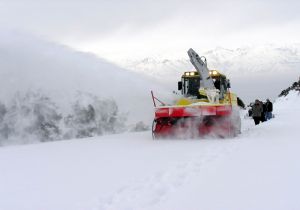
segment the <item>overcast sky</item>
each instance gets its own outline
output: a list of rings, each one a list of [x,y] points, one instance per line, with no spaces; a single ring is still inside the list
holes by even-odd
[[[0,0],[0,28],[21,30],[86,51],[91,51],[108,58],[120,57],[131,58],[138,56],[146,56],[155,53],[178,54],[186,56],[186,49],[193,47],[199,49],[209,49],[219,46],[233,48],[250,44],[273,43],[299,43],[300,31],[300,0],[271,1],[265,0],[209,0],[205,1],[201,0],[156,0],[147,1],[139,0]]]

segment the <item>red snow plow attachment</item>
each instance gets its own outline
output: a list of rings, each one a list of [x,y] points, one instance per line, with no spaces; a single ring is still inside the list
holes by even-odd
[[[188,106],[182,107],[178,106],[160,107],[155,107],[155,117],[153,123],[152,130],[153,138],[199,138],[207,136],[219,137],[223,138],[236,136],[240,131],[240,123],[237,117],[235,120],[233,116],[236,116],[236,112],[231,105],[210,105],[208,106]]]

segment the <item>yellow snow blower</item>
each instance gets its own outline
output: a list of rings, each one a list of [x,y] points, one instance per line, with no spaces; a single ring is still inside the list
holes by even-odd
[[[200,57],[193,49],[189,49],[188,54],[191,62],[197,71],[184,72],[178,84],[178,88],[181,92],[182,97],[173,104],[175,105],[166,105],[156,98],[152,91],[152,97],[155,107],[155,116],[152,127],[153,138],[199,138],[207,136],[222,137],[220,138],[233,137],[240,133],[241,127],[241,123],[236,95],[230,92],[230,83],[226,76],[215,70],[209,70],[207,67],[206,57]],[[155,101],[159,101],[161,105],[157,106]]]

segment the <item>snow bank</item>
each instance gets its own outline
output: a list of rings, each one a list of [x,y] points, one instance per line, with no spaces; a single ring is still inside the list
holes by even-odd
[[[294,110],[296,111],[300,110],[300,105],[299,107],[300,101],[300,92],[295,90],[291,90],[287,96],[283,96],[276,99],[275,103],[276,109],[277,112],[281,112],[285,110],[289,111],[290,110]]]

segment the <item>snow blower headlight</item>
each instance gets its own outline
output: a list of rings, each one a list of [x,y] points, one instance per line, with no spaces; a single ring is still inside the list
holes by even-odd
[[[195,72],[185,72],[184,75],[187,76],[192,76],[196,75]]]
[[[212,70],[208,72],[210,73],[209,74],[214,76],[218,75],[218,72],[216,70]]]

